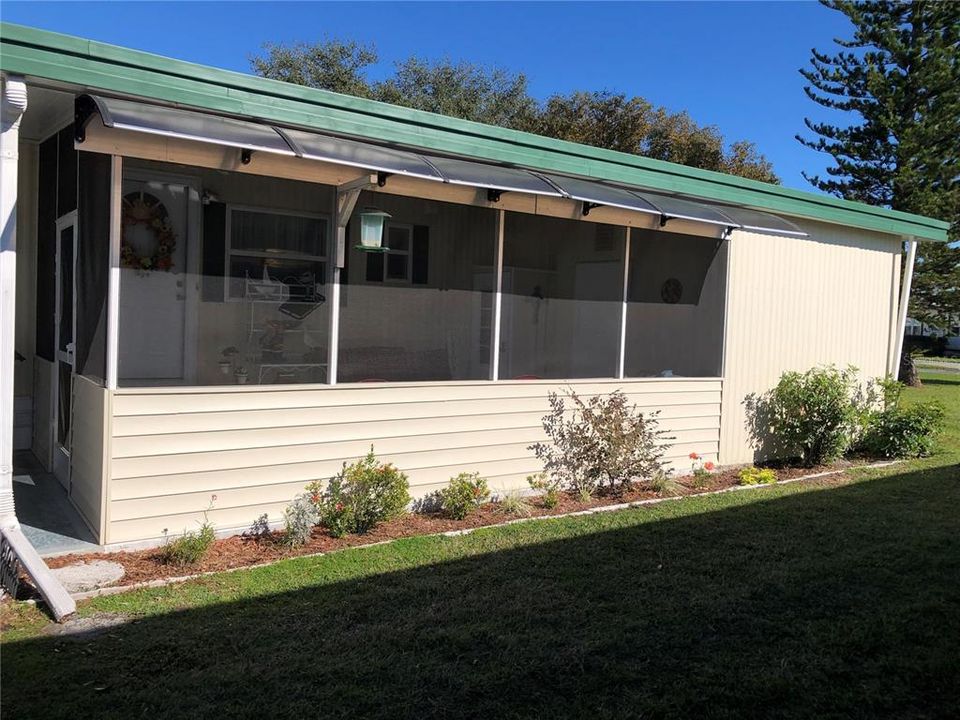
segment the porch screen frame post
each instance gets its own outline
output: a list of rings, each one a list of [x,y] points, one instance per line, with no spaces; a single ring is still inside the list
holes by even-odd
[[[122,171],[123,160],[121,155],[112,155],[111,160],[109,237],[110,244],[107,301],[107,336],[105,380],[107,390],[116,390],[118,386],[119,328],[120,259],[120,249],[122,237]]]
[[[490,381],[499,381],[500,330],[501,326],[503,263],[505,211],[501,208],[497,213],[495,236],[496,240],[493,293],[491,313],[490,368]]]
[[[625,376],[625,359],[628,301],[628,295],[630,260],[631,234],[633,230],[629,227],[625,227],[625,244],[623,260],[624,264],[622,282],[622,292],[618,362],[617,369],[617,379],[623,379]]]
[[[375,173],[368,173],[337,187],[333,208],[336,227],[336,235],[333,250],[333,260],[331,264],[330,316],[328,345],[327,384],[336,385],[338,381],[339,328],[341,273],[345,265],[347,249],[346,244],[346,228],[360,195],[361,191],[377,187],[380,183],[380,177]]]

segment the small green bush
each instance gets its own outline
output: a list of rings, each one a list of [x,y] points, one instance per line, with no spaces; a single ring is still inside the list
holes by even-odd
[[[933,451],[937,434],[942,430],[945,413],[944,406],[937,402],[919,403],[904,407],[900,405],[898,396],[896,402],[873,416],[859,448],[870,455],[887,458],[924,457]]]
[[[284,510],[284,529],[280,542],[289,547],[302,547],[310,540],[313,527],[318,523],[320,518],[317,505],[314,501],[314,496],[310,493],[305,493],[297,496]]]
[[[452,519],[462,520],[490,498],[490,493],[486,479],[480,477],[479,473],[461,473],[450,481],[449,485],[439,491],[441,507]]]
[[[775,387],[763,396],[752,396],[747,400],[748,412],[751,416],[755,441],[762,444],[769,432],[774,442],[774,453],[782,457],[799,457],[802,464],[809,467],[835,460],[847,450],[860,432],[867,408],[874,400],[864,394],[857,380],[856,368],[851,367],[841,370],[833,366],[822,366],[803,372],[788,372],[783,374]]]
[[[190,532],[186,531],[179,537],[173,540],[168,540],[160,549],[160,558],[162,562],[182,567],[196,564],[204,558],[215,540],[214,526],[209,521],[204,512],[204,521],[197,532]]]
[[[550,509],[556,508],[560,501],[560,479],[556,477],[552,477],[545,472],[541,472],[527,477],[527,483],[532,489],[541,493],[541,500],[545,508]]]
[[[739,485],[771,484],[777,481],[776,473],[771,469],[767,468],[759,468],[751,466],[743,468],[739,471]]]
[[[364,534],[381,523],[402,515],[410,501],[408,477],[390,463],[380,463],[372,448],[365,457],[350,465],[345,463],[340,473],[329,481],[325,489],[317,481],[307,486],[308,494],[317,507],[320,522],[336,538],[348,533]]]

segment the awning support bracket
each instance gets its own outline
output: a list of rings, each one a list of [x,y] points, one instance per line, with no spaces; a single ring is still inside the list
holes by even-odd
[[[241,150],[241,164],[245,165],[249,165],[252,159],[253,152],[250,148],[245,148]]]
[[[345,230],[355,207],[361,191],[381,185],[381,176],[386,173],[370,173],[338,186],[336,199],[337,211],[337,239],[336,253],[334,259],[336,268],[343,268],[345,263]],[[383,178],[383,183],[387,179]]]
[[[499,202],[504,191],[502,190],[491,188],[487,190],[487,201],[493,203]]]
[[[587,217],[592,210],[603,206],[601,203],[590,202],[588,201],[582,201],[582,216]]]
[[[386,172],[382,171],[378,171],[376,175],[376,185],[381,188],[385,186],[388,178],[393,174]]]

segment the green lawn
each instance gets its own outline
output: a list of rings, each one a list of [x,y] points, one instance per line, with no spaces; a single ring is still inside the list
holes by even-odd
[[[662,504],[657,507],[495,528],[456,538],[419,538],[218,576],[172,588],[102,598],[82,605],[81,614],[122,613],[136,620],[94,636],[72,639],[44,636],[40,614],[22,607],[1,651],[4,718],[258,717],[403,718],[659,718],[957,717],[960,695],[960,377],[928,375],[925,388],[910,397],[938,397],[949,405],[949,430],[939,455],[883,471],[861,472],[851,482],[782,486]]]

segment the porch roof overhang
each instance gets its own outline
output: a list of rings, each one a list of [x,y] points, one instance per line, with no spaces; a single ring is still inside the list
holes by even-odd
[[[544,175],[531,168],[498,165],[460,158],[438,156],[290,128],[124,99],[87,94],[76,98],[75,135],[80,144],[85,138],[87,124],[96,113],[104,127],[215,144],[240,149],[242,163],[249,163],[254,152],[264,152],[326,162],[379,173],[382,183],[393,174],[487,190],[489,202],[498,202],[502,193],[518,193],[568,199],[581,203],[583,217],[596,207],[609,206],[657,216],[661,227],[674,219],[723,227],[725,232],[742,228],[754,231],[805,237],[806,233],[785,219],[760,211],[717,205],[649,191],[642,188],[612,185],[594,180],[556,174]],[[738,214],[749,221],[749,226],[737,218]]]
[[[920,240],[947,241],[948,222],[714,172],[568,142],[209,67],[42,30],[4,23],[0,25],[0,70],[25,76],[30,80],[64,84],[89,91],[134,98],[238,118],[278,124],[392,147],[571,176],[665,194],[669,197],[713,203],[747,230],[752,217],[741,211],[752,210],[845,225]]]

